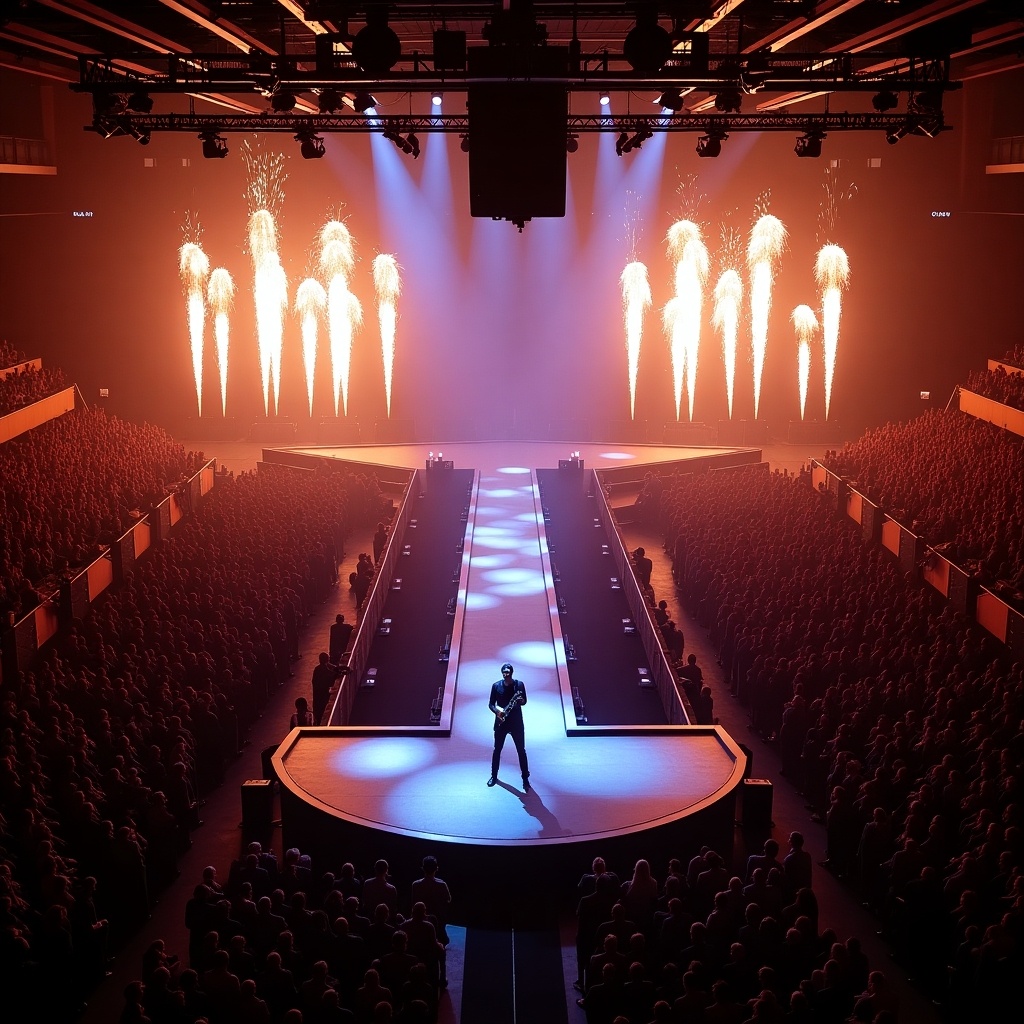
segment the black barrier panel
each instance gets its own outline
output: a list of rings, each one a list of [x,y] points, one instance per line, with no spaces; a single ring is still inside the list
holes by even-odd
[[[13,665],[8,663],[7,667],[11,672],[12,676],[17,671],[29,667],[37,651],[37,634],[35,618],[34,614],[30,613],[16,624],[13,629],[14,641],[12,646],[13,658]]]
[[[70,584],[71,598],[70,612],[73,618],[81,620],[86,617],[89,607],[89,591],[88,572],[84,571],[72,580]]]
[[[135,554],[135,540],[133,531],[129,531],[118,540],[111,550],[114,562],[113,569],[115,582],[119,584],[123,582],[127,574],[134,573],[136,559]]]
[[[1010,607],[1008,612],[1007,623],[1007,644],[1017,659],[1024,658],[1024,615]]]
[[[880,541],[882,516],[881,510],[867,499],[862,497],[862,518],[861,522],[863,538],[869,543],[876,544]]]
[[[899,552],[898,557],[901,570],[904,574],[909,573],[916,579],[918,574],[918,538],[905,528],[900,527],[900,535]]]
[[[955,611],[963,613],[968,612],[970,600],[970,576],[957,566],[950,563],[948,573],[948,588],[947,599]]]

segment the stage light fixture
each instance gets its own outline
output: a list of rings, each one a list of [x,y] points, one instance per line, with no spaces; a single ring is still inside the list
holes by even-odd
[[[388,24],[388,14],[384,5],[372,5],[367,8],[365,27],[358,32],[352,42],[352,55],[359,67],[369,75],[379,77],[391,70],[401,57],[401,40]]]
[[[412,155],[413,159],[417,159],[420,154],[420,145],[417,136],[411,131],[406,138],[406,143],[402,150]]]
[[[432,106],[437,107],[441,107],[443,100],[443,94],[439,91],[434,91],[431,95],[431,100]]]
[[[467,154],[470,150],[470,140],[468,134],[460,134],[460,149]]]
[[[893,145],[897,144],[901,139],[905,137],[908,132],[908,127],[904,124],[886,133],[886,140],[888,144]]]
[[[626,36],[623,45],[623,56],[634,70],[642,74],[656,74],[672,55],[673,44],[669,33],[658,24],[658,15],[657,6],[653,4],[643,4],[638,11],[635,25]]]
[[[621,132],[615,144],[616,154],[620,157],[631,148],[629,140],[629,136],[627,132]]]
[[[318,106],[321,113],[330,114],[335,112],[340,109],[343,103],[342,97],[338,91],[332,88],[327,88],[320,91],[318,98]]]
[[[731,87],[720,89],[715,95],[715,106],[718,111],[728,113],[739,112],[742,104],[742,96],[738,89]]]
[[[289,90],[280,86],[276,86],[273,91],[270,98],[272,108],[275,112],[286,113],[294,109],[296,102],[296,95]]]
[[[606,90],[601,92],[599,99],[601,106],[605,107],[610,104],[610,93]]]
[[[573,153],[577,152],[579,147],[578,134],[574,133],[569,133],[567,137],[566,149],[568,153]]]
[[[226,141],[223,137],[214,132],[204,132],[198,136],[202,143],[202,149],[203,157],[207,159],[221,159],[226,157],[228,153],[228,149]]]
[[[696,146],[696,152],[698,157],[707,158],[716,158],[721,154],[722,143],[728,136],[723,133],[710,133],[698,138]]]
[[[762,53],[757,53],[748,58],[739,76],[741,90],[747,94],[752,94],[763,88],[770,76],[767,57]]]
[[[104,91],[99,91],[92,94],[94,118],[100,118],[120,112],[124,107],[124,98],[115,93]]]
[[[310,131],[303,131],[294,136],[295,141],[300,142],[300,152],[303,159],[317,159],[322,158],[325,154],[324,139]]]
[[[126,102],[126,108],[130,111],[146,114],[151,113],[153,106],[153,101],[149,94],[143,90],[138,90],[130,95]]]
[[[374,96],[369,92],[365,90],[357,90],[357,91],[345,94],[343,97],[344,102],[357,112],[363,113],[374,112],[377,102]]]
[[[798,157],[807,158],[816,158],[820,157],[822,148],[822,142],[826,134],[819,131],[809,130],[806,134],[797,138],[794,151]]]
[[[683,96],[680,90],[676,89],[673,89],[664,91],[655,103],[666,110],[677,112],[683,108]]]
[[[876,94],[872,99],[872,105],[875,111],[882,113],[886,112],[896,107],[898,102],[898,97],[892,91],[884,90]]]

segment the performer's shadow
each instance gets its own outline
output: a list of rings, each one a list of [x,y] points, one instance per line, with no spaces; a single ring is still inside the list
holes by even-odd
[[[497,785],[518,798],[527,812],[538,821],[540,827],[539,838],[552,838],[565,837],[572,834],[571,830],[562,827],[556,816],[545,805],[542,798],[533,786],[529,792],[524,792],[520,789],[499,779]]]

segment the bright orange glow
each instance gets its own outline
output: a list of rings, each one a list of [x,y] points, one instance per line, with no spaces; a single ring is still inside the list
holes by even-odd
[[[797,305],[790,316],[796,332],[798,344],[798,385],[800,397],[801,420],[805,419],[805,409],[809,378],[811,357],[811,342],[818,327],[817,320],[813,311],[808,305]]]
[[[825,391],[826,421],[829,415],[837,352],[842,300],[842,293],[847,286],[849,277],[849,264],[846,252],[838,245],[828,244],[819,249],[816,260],[815,273],[817,284],[822,291],[822,323],[825,371]]]
[[[202,399],[206,280],[209,273],[209,259],[198,244],[187,242],[179,248],[179,271],[186,296],[189,333],[198,409],[198,415],[202,416]]]
[[[779,219],[768,213],[759,218],[752,228],[747,252],[748,266],[751,278],[751,326],[754,382],[754,417],[758,416],[762,377],[767,345],[769,319],[774,271],[784,249],[787,231]]]
[[[230,273],[224,268],[217,268],[211,273],[208,290],[208,300],[214,320],[214,327],[222,404],[222,415],[226,415],[226,401],[229,343],[229,318],[234,296],[234,285]]]

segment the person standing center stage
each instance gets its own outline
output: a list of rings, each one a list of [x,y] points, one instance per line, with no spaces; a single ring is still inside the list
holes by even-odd
[[[492,754],[491,775],[487,782],[488,787],[493,787],[497,781],[501,753],[506,737],[510,734],[517,749],[524,790],[530,792],[528,761],[525,744],[522,708],[527,702],[526,688],[522,682],[513,678],[513,665],[506,663],[501,666],[502,678],[491,686],[489,708],[495,717],[494,728],[494,749]]]

